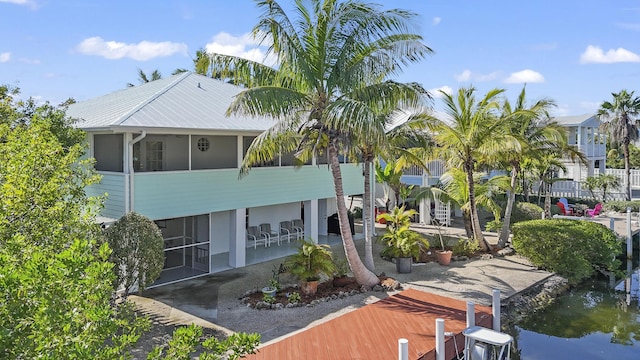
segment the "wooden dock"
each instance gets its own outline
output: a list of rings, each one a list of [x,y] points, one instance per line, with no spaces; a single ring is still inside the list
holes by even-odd
[[[314,359],[331,360],[356,359],[393,359],[398,357],[398,339],[404,338],[409,340],[409,360],[428,360],[435,359],[435,319],[440,318],[445,319],[445,332],[455,332],[458,349],[462,351],[464,344],[464,338],[461,333],[466,327],[466,302],[413,289],[408,289],[397,294],[295,334],[260,348],[257,353],[245,357],[254,360]],[[492,324],[491,308],[475,305],[476,325],[490,328]],[[446,359],[451,359],[456,356],[453,337],[446,337]]]

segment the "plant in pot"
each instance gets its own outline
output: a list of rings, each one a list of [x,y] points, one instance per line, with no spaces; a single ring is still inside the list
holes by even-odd
[[[433,218],[432,223],[436,226],[441,247],[441,250],[436,250],[437,258],[440,265],[446,266],[450,265],[451,260],[452,252],[451,250],[446,250],[443,239],[441,230],[441,226],[439,222],[434,219]]]
[[[268,285],[262,288],[261,290],[263,294],[269,296],[274,297],[276,294],[280,289],[279,275],[279,271],[274,267],[274,269],[272,269],[272,276],[269,280]]]
[[[385,246],[383,252],[383,256],[388,256],[396,259],[396,268],[399,273],[407,273],[411,272],[411,266],[414,258],[417,258],[420,254],[421,247],[429,248],[430,245],[427,240],[418,233],[410,229],[411,219],[417,212],[414,210],[407,210],[403,207],[396,207],[390,212],[378,215],[377,220],[382,219],[386,221],[387,225],[387,232],[379,239]]]
[[[318,283],[322,274],[329,276],[334,273],[335,267],[333,259],[333,255],[328,244],[317,244],[310,240],[300,239],[301,243],[296,254],[289,256],[286,262],[286,267],[290,273],[298,278],[301,283],[301,291],[306,295],[312,295],[316,293]]]
[[[333,278],[332,282],[334,287],[343,287],[349,284],[351,280],[347,275],[350,269],[347,260],[342,258],[335,261],[334,262],[335,269],[333,274]]]

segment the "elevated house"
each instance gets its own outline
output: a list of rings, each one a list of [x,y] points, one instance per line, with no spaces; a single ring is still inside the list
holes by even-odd
[[[90,195],[104,195],[103,222],[114,221],[132,210],[155,221],[161,229],[165,243],[165,267],[158,285],[285,256],[295,251],[296,239],[302,236],[318,241],[328,236],[328,220],[336,211],[333,181],[325,159],[315,159],[302,167],[293,167],[293,154],[282,154],[272,162],[253,168],[246,177],[239,178],[239,170],[243,157],[254,138],[275,123],[272,119],[226,116],[226,112],[234,96],[243,89],[218,80],[187,72],[71,105],[66,114],[79,120],[77,126],[86,131],[90,148],[88,156],[95,158],[95,168],[102,177],[101,182],[87,190]],[[353,164],[342,164],[345,195],[361,194],[363,186],[362,170]],[[267,223],[274,234],[247,234],[247,228]],[[302,224],[297,230],[281,231],[281,222],[295,220]]]
[[[552,120],[567,128],[568,132],[568,144],[575,147],[579,151],[586,157],[587,164],[578,161],[573,162],[568,159],[564,160],[567,170],[559,174],[560,177],[567,178],[577,181],[584,181],[587,177],[592,176],[598,173],[605,173],[606,157],[606,145],[607,135],[599,130],[600,123],[595,113],[586,115],[557,117]]]

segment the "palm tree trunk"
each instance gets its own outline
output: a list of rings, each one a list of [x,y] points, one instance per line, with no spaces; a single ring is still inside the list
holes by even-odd
[[[473,230],[472,225],[471,214],[469,210],[465,209],[462,210],[463,216],[463,221],[465,229],[466,234],[468,238],[473,238]]]
[[[512,212],[513,207],[515,202],[515,191],[517,179],[518,172],[517,168],[513,165],[511,172],[510,192],[508,192],[508,196],[503,223],[499,238],[498,245],[501,248],[505,246],[508,240],[509,235],[510,231],[510,220]]]
[[[477,210],[476,205],[474,189],[473,170],[473,163],[469,164],[465,164],[465,168],[467,176],[468,187],[469,193],[469,199],[471,216],[471,220],[473,232],[474,237],[483,251],[488,251],[489,247],[484,238],[482,233]]]
[[[346,257],[352,272],[358,284],[368,286],[373,286],[379,283],[378,277],[371,271],[366,268],[360,258],[356,249],[350,228],[346,205],[344,198],[344,192],[342,182],[341,171],[336,148],[334,143],[330,141],[328,147],[328,158],[333,178],[337,205],[338,219]]]
[[[626,138],[624,142],[623,140],[623,152],[625,164],[625,168],[626,178],[625,182],[626,194],[626,200],[629,201],[631,200],[631,196],[630,173],[630,163],[629,142]],[[603,197],[603,202],[604,200],[604,195]]]
[[[370,225],[372,224],[371,211],[371,200],[372,196],[371,191],[371,183],[370,179],[371,171],[371,163],[372,165],[371,157],[367,155],[364,160],[363,166],[364,182],[363,207],[363,231],[365,239],[365,245],[364,264],[367,269],[372,272],[375,272],[375,266],[373,257],[372,234],[371,236]]]

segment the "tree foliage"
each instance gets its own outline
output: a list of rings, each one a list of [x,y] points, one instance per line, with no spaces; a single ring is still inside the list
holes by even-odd
[[[547,219],[522,222],[513,225],[513,247],[517,252],[527,258],[534,264],[565,277],[571,282],[576,283],[593,275],[596,269],[613,270],[617,269],[619,262],[616,257],[622,250],[622,242],[615,233],[604,225],[588,221],[583,221],[559,219]]]
[[[15,111],[13,115],[0,120],[0,196],[0,290],[3,295],[0,299],[0,358],[23,359],[112,359],[122,357],[137,339],[145,324],[131,315],[131,308],[125,305],[113,307],[111,301],[113,290],[112,263],[108,262],[110,251],[108,245],[101,242],[99,226],[93,222],[97,202],[86,197],[84,188],[98,179],[91,169],[89,161],[79,160],[85,148],[79,143],[62,144],[55,125],[57,120],[37,111],[26,121],[17,123],[14,119],[20,119],[19,109],[9,106],[4,107],[5,114]]]
[[[598,114],[601,123],[601,127],[610,134],[610,141],[612,145],[620,144],[622,145],[626,176],[627,181],[625,185],[626,191],[626,200],[631,200],[630,169],[631,169],[629,148],[631,143],[639,138],[638,129],[638,124],[640,113],[640,97],[634,95],[633,91],[629,92],[623,89],[618,93],[612,93],[613,101],[604,101],[601,105]]]
[[[122,217],[106,229],[105,237],[112,250],[110,261],[115,264],[114,271],[116,276],[115,283],[116,289],[123,288],[125,298],[134,286],[140,291],[143,290],[160,276],[164,263],[164,242],[160,230],[155,223],[148,218],[134,212],[130,212]]]
[[[235,360],[245,355],[254,353],[260,341],[260,334],[235,333],[223,340],[219,340],[214,337],[209,338],[202,342],[202,351],[197,357],[202,360]],[[192,359],[194,354],[198,349],[202,335],[202,328],[192,324],[191,326],[177,328],[174,332],[173,337],[166,346],[156,346],[148,356],[146,360],[187,360]]]

